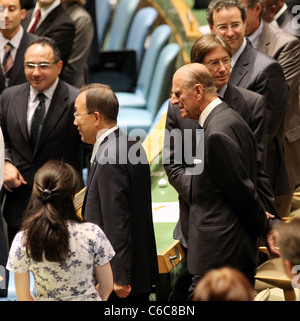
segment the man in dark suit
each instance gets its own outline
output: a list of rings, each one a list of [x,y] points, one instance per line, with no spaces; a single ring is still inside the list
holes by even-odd
[[[189,272],[194,276],[190,290],[191,295],[199,279],[210,269],[225,266],[236,268],[243,272],[253,284],[256,267],[258,249],[257,240],[259,235],[265,235],[268,230],[268,219],[275,217],[265,212],[257,191],[257,147],[255,138],[250,128],[239,114],[218,98],[214,82],[210,72],[203,64],[193,63],[182,67],[174,74],[172,86],[172,96],[171,103],[175,105],[190,118],[197,120],[204,131],[204,169],[200,175],[192,175],[191,203],[189,219],[187,263]]]
[[[66,66],[69,58],[71,54],[75,33],[75,28],[74,24],[71,19],[65,11],[60,1],[61,0],[47,0],[49,1],[38,0],[34,8],[30,10],[28,10],[25,18],[22,22],[24,29],[39,36],[45,36],[55,40],[60,50],[63,63],[63,67],[61,75],[61,79],[64,80],[64,66]],[[38,11],[40,14],[37,25],[35,25],[37,15]]]
[[[292,196],[296,188],[300,183],[300,169],[299,165],[300,153],[300,119],[299,96],[300,64],[300,42],[296,37],[273,25],[263,21],[261,18],[262,8],[262,0],[246,0],[241,0],[247,8],[247,21],[246,34],[249,38],[253,46],[259,50],[267,54],[278,61],[282,68],[289,87],[289,93],[287,99],[286,110],[284,119],[283,134],[283,141],[289,181],[291,191],[290,195],[285,195],[277,198],[277,204],[281,216],[289,216],[291,207]]]
[[[243,88],[237,87],[228,83],[230,75],[230,59],[232,54],[231,49],[227,42],[221,37],[212,34],[208,34],[199,38],[194,44],[191,50],[191,63],[202,63],[206,65],[211,72],[215,82],[219,97],[240,114],[249,126],[254,134],[258,145],[258,150],[257,157],[259,161],[259,166],[262,167],[267,141],[267,129],[265,113],[265,102],[264,97],[256,93]],[[182,135],[182,153],[175,153],[180,147],[177,143],[175,147],[172,140],[165,139],[164,153],[165,167],[170,182],[179,193],[180,209],[180,220],[183,226],[187,227],[188,221],[188,210],[191,176],[186,174],[186,168],[194,165],[194,158],[187,159],[187,155],[195,155],[196,134],[197,122],[190,119],[185,119],[182,111],[180,115],[179,109],[175,105],[169,104],[166,122],[166,129],[170,132],[174,129],[180,129],[179,135]],[[271,190],[269,190],[270,199],[265,201],[266,207],[266,211],[276,214],[277,212],[274,205]],[[184,146],[185,138],[185,129],[189,129],[193,131],[192,145]],[[259,171],[259,178],[262,186],[268,180],[262,171]],[[175,154],[185,156],[179,160],[174,158]],[[187,236],[187,229],[183,227],[184,240]],[[188,241],[182,240],[182,244],[186,247]],[[268,189],[270,184],[266,183],[268,185],[261,190]],[[191,148],[190,153],[186,152],[187,148]],[[179,239],[176,235],[176,228],[174,238]],[[265,194],[262,193],[263,200]]]
[[[157,258],[152,216],[150,170],[146,155],[141,145],[121,132],[117,126],[118,100],[110,87],[100,84],[90,84],[82,88],[75,102],[75,119],[74,123],[78,128],[83,141],[94,145],[92,156],[93,164],[89,174],[82,211],[83,218],[99,225],[107,236],[111,243],[116,253],[111,262],[114,278],[114,291],[110,299],[126,298],[130,300],[149,300],[149,295],[158,275]]]
[[[0,93],[7,87],[13,86],[19,84],[26,82],[26,79],[24,71],[24,55],[28,46],[37,36],[27,33],[21,25],[21,21],[25,18],[26,12],[23,6],[23,0],[1,0],[0,5],[4,7],[5,29],[1,29],[0,37],[1,59],[0,80]],[[8,43],[11,47],[10,54],[12,58],[12,62],[9,69],[5,69],[6,54],[5,47]]]
[[[210,4],[207,11],[207,19],[212,33],[225,37],[233,50],[232,63],[232,69],[229,82],[233,84],[259,93],[265,97],[267,114],[268,143],[267,150],[267,160],[265,170],[270,179],[271,186],[275,197],[290,194],[290,190],[283,145],[283,122],[285,114],[287,97],[288,97],[288,85],[283,72],[282,68],[278,62],[267,55],[255,49],[244,37],[246,26],[246,7],[238,0],[213,0]]]
[[[58,79],[62,66],[59,50],[54,41],[49,38],[41,37],[30,45],[25,54],[25,73],[28,83],[26,83],[8,88],[3,91],[0,101],[0,124],[3,131],[5,146],[4,187],[6,191],[6,198],[3,213],[7,223],[9,240],[11,242],[21,223],[32,189],[34,174],[44,163],[51,159],[62,159],[74,166],[77,170],[81,172],[82,146],[80,137],[73,123],[74,102],[79,90]]]

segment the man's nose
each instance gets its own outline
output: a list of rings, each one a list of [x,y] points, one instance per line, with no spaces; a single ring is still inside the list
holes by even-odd
[[[174,95],[176,94],[172,94],[171,99],[171,104],[175,105],[176,104],[178,103],[178,100],[176,96]]]

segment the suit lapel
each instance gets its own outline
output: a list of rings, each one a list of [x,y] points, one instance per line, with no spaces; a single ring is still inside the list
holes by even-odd
[[[248,67],[251,62],[251,54],[252,46],[248,43],[247,42],[246,46],[232,69],[229,81],[232,84],[238,86],[242,81],[248,72]]]
[[[94,158],[93,163],[91,169],[90,169],[87,181],[85,194],[83,203],[82,212],[83,214],[81,215],[84,215],[84,211],[85,205],[86,200],[90,185],[90,181],[91,182],[96,170],[98,163],[97,158],[101,155],[110,140],[115,139],[115,138],[120,136],[122,133],[119,128],[106,137],[105,138],[100,145],[97,150],[95,160]]]
[[[60,6],[58,6],[49,13],[46,18],[38,27],[35,32],[35,34],[40,35],[44,35],[47,31],[53,24],[58,13],[61,9],[60,10]]]
[[[27,110],[28,104],[29,88],[30,88],[28,83],[22,87],[16,96],[15,99],[13,106],[15,113],[15,115],[21,129],[21,131],[25,139],[28,143],[30,146],[27,124]],[[24,101],[25,99],[25,103],[24,105]]]
[[[257,50],[261,51],[267,54],[268,54],[269,50],[270,50],[271,40],[271,36],[270,34],[268,25],[265,23],[264,23],[261,35],[260,34],[259,40],[257,46]]]
[[[25,32],[25,30],[19,46],[13,66],[10,76],[10,83],[15,83],[16,79],[21,72],[23,72],[24,66],[24,58],[25,52],[27,48],[28,35]]]
[[[237,111],[238,111],[239,107],[239,105],[237,97],[232,89],[233,88],[232,85],[228,84],[227,83],[227,87],[224,95],[224,99],[223,100],[233,109]]]
[[[217,106],[210,112],[205,121],[203,126],[204,130],[206,130],[210,121],[219,113],[228,108],[230,107],[225,103],[224,102],[222,103]]]

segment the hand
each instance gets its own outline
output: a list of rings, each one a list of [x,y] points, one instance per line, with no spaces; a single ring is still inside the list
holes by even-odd
[[[275,216],[269,213],[270,212],[265,212],[267,217],[267,219],[273,219]]]
[[[130,294],[131,290],[131,286],[129,285],[122,285],[114,283],[114,290],[117,295],[121,298],[125,298]]]
[[[275,246],[277,237],[277,231],[273,230],[270,230],[267,234],[265,238],[267,248],[268,248],[269,253],[276,256],[280,256],[280,252],[277,250]]]
[[[13,192],[13,188],[17,188],[21,186],[23,184],[27,184],[27,183],[21,174],[18,170],[13,164],[8,161],[5,161],[4,168],[4,180],[3,185],[6,190],[10,192]]]

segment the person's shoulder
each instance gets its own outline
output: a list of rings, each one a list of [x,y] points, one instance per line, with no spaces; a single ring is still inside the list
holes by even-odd
[[[296,47],[300,46],[300,40],[294,35],[279,27],[275,26],[271,24],[266,23],[265,22],[264,27],[265,28],[267,33],[267,37],[271,42],[276,43],[277,46],[284,47]]]
[[[254,100],[260,99],[264,99],[264,96],[258,93],[248,89],[241,87],[240,87],[230,84],[232,91],[233,92],[238,95],[243,97],[244,98],[248,100],[249,99],[256,99]]]
[[[77,97],[79,93],[79,89],[76,87],[66,82],[61,79],[60,78],[58,85],[59,86],[61,87],[66,94],[68,94],[68,96],[75,98]]]
[[[29,85],[26,81],[25,83],[24,83],[17,85],[8,87],[3,90],[1,94],[1,98],[8,97],[6,96],[11,96],[15,97],[16,91],[18,94],[22,94],[23,91],[28,89]]]

